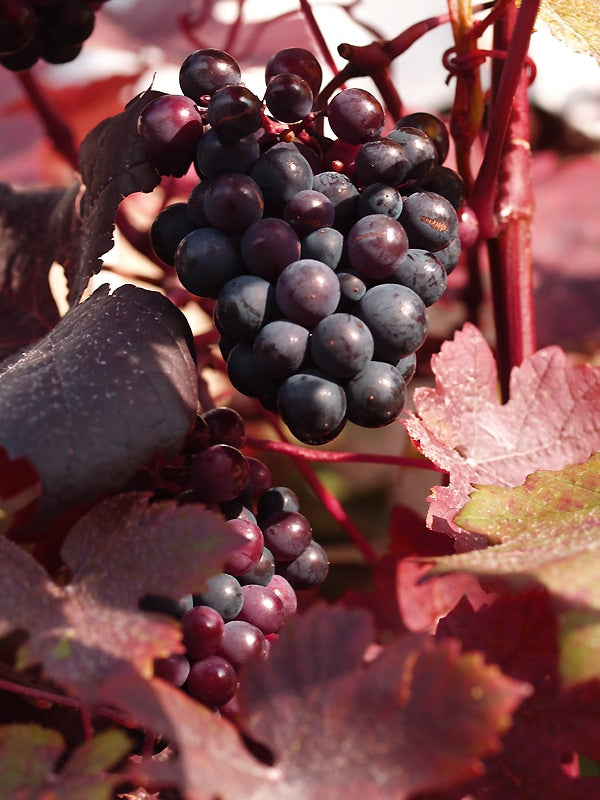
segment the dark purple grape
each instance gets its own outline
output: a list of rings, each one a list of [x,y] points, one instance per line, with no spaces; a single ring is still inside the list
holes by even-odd
[[[243,597],[240,582],[233,576],[226,573],[220,573],[210,577],[207,581],[207,589],[193,598],[195,606],[208,606],[218,612],[225,622],[235,618],[238,614],[243,604]]]
[[[373,214],[381,214],[397,220],[402,210],[402,198],[399,191],[395,188],[381,183],[373,183],[363,189],[360,195],[357,206],[358,216],[363,217]]]
[[[214,316],[218,330],[237,340],[253,340],[260,329],[267,323],[279,315],[275,289],[272,284],[259,276],[246,274],[234,278],[226,283],[218,294],[214,310]]]
[[[335,313],[326,317],[317,324],[311,333],[310,350],[312,358],[317,367],[327,375],[335,379],[349,379],[365,367],[372,357],[374,349],[373,337],[368,327],[357,317],[352,314],[342,313]]]
[[[308,349],[309,332],[307,328],[289,320],[274,320],[263,327],[258,333],[253,344],[253,351],[258,365],[264,373],[274,378],[285,378],[299,370],[306,360]]]
[[[156,157],[168,163],[172,162],[189,164],[193,158],[199,141],[203,134],[203,123],[197,107],[191,99],[178,95],[164,95],[153,100],[142,110],[137,123],[138,134],[142,137],[151,153]]]
[[[463,180],[458,173],[454,170],[442,165],[443,166],[436,166],[427,177],[419,185],[419,189],[423,191],[433,192],[445,198],[449,201],[456,211],[465,203],[465,188]]]
[[[251,135],[231,141],[222,141],[215,130],[209,129],[198,142],[194,158],[194,166],[199,176],[212,180],[218,176],[230,172],[247,173],[260,155],[260,148],[257,138]]]
[[[257,584],[242,585],[243,605],[237,619],[247,622],[255,626],[265,635],[275,633],[280,630],[285,620],[285,611],[281,598],[265,586]]]
[[[419,295],[426,307],[433,305],[444,294],[447,284],[447,274],[442,262],[432,253],[426,250],[411,248],[397,264],[392,277],[389,281],[409,287]]]
[[[393,422],[399,415],[404,408],[405,396],[405,383],[398,369],[392,365],[384,362],[371,361],[346,385],[347,409],[348,420],[358,425],[369,428],[378,428]]]
[[[313,539],[299,557],[288,564],[282,566],[280,573],[290,584],[295,590],[302,590],[316,587],[323,583],[329,571],[329,562],[325,550]]]
[[[424,131],[433,143],[437,152],[437,160],[438,164],[442,164],[445,160],[449,151],[449,136],[447,128],[443,122],[437,117],[427,112],[416,112],[404,116],[396,123],[395,128],[412,127]]]
[[[283,382],[278,393],[278,409],[283,420],[295,437],[306,444],[320,445],[330,441],[340,433],[345,424],[346,400],[343,388],[337,383],[322,373],[315,371],[304,371],[292,375]]]
[[[74,60],[79,54],[83,47],[82,43],[76,44],[65,44],[44,38],[41,42],[41,57],[50,64],[59,64],[68,63]],[[185,171],[189,165],[189,161],[187,157],[180,161],[176,161],[168,160],[169,165],[177,165],[176,171]]]
[[[38,19],[32,4],[26,0],[0,0],[0,55],[7,55],[17,53],[22,50],[32,41],[37,29]]]
[[[210,446],[218,444],[226,444],[236,448],[241,448],[245,441],[245,425],[242,417],[236,410],[225,406],[219,406],[205,412],[200,416],[207,428],[208,435],[206,445]]]
[[[452,272],[459,263],[462,250],[462,244],[459,236],[456,236],[447,247],[435,252],[435,257],[438,258],[444,267],[447,276]]]
[[[179,83],[183,93],[198,103],[202,97],[213,95],[215,91],[226,85],[238,83],[241,79],[241,73],[239,65],[232,56],[221,50],[210,48],[204,48],[191,53],[182,63],[179,75]]]
[[[185,683],[189,675],[190,669],[190,663],[186,656],[182,654],[174,654],[165,658],[154,659],[154,675],[177,687],[182,687]]]
[[[190,486],[197,494],[199,500],[211,503],[221,503],[235,498],[242,490],[248,478],[249,470],[245,457],[237,448],[222,444],[216,444],[199,453],[193,462],[190,473]]]
[[[276,302],[283,314],[292,320],[308,327],[314,326],[319,320],[332,313],[337,306],[340,298],[339,282],[336,273],[324,263],[311,259],[299,259],[286,267],[278,278],[275,289]]]
[[[225,520],[234,520],[239,519],[248,521],[254,523],[258,522],[257,521],[256,517],[251,509],[238,497],[231,501],[227,501],[219,505],[222,514]],[[247,456],[247,461],[251,461],[250,460]]]
[[[395,364],[401,358],[417,350],[424,341],[427,330],[427,318],[425,306],[420,297],[410,288],[394,284],[380,284],[369,289],[359,303],[356,313],[370,329],[375,343],[374,360]]]
[[[40,36],[34,36],[25,47],[13,53],[0,56],[0,64],[11,71],[17,72],[29,69],[42,57],[42,40]]]
[[[186,455],[194,455],[208,446],[210,435],[208,425],[201,415],[197,415],[193,427],[187,435],[183,446],[181,452]]]
[[[345,233],[357,219],[357,206],[359,195],[358,189],[346,175],[331,170],[314,175],[312,188],[326,195],[333,204],[335,211],[334,227]]]
[[[309,233],[302,238],[301,245],[301,257],[320,261],[335,270],[339,265],[342,257],[344,244],[344,238],[342,233],[336,229],[331,227],[322,227]]]
[[[260,585],[265,586],[269,583],[275,572],[275,562],[273,554],[267,547],[263,547],[263,551],[259,560],[252,569],[243,575],[239,576],[239,581],[241,585]]]
[[[448,246],[458,233],[458,216],[450,201],[438,194],[427,191],[419,191],[408,196],[404,202],[400,220],[406,231],[411,248],[419,248],[435,252]]]
[[[265,214],[269,216],[280,216],[286,203],[299,191],[313,188],[313,173],[309,163],[293,144],[279,143],[274,145],[261,155],[259,159],[253,164],[249,174],[262,190],[265,206]]]
[[[290,488],[281,486],[277,486],[270,489],[262,495],[257,504],[257,516],[260,522],[261,522],[272,514],[281,511],[299,511],[300,506],[298,498],[295,492]]]
[[[141,610],[157,613],[162,613],[180,620],[193,605],[192,596],[188,594],[177,600],[171,597],[167,596],[152,594],[148,594],[139,599],[138,605]]]
[[[188,656],[191,661],[201,659],[216,653],[222,641],[224,626],[223,618],[213,607],[201,605],[195,605],[181,619],[183,642]]]
[[[248,482],[243,491],[243,496],[251,500],[260,496],[272,486],[272,476],[271,471],[268,466],[258,459],[251,457],[246,457],[250,470],[250,474]]]
[[[227,371],[230,382],[238,391],[247,396],[256,398],[267,408],[274,410],[276,403],[277,394],[280,384],[280,380],[267,375],[259,366],[253,351],[253,345],[249,342],[240,342],[232,348],[227,359]]]
[[[204,199],[210,185],[209,180],[200,180],[192,190],[189,195],[186,203],[188,214],[195,224],[195,228],[211,227],[204,211]]]
[[[242,272],[243,267],[238,244],[235,238],[224,232],[211,227],[205,227],[191,232],[180,243],[174,256],[174,265],[182,285],[189,291],[198,296],[215,299],[224,285]]]
[[[416,353],[413,353],[400,359],[396,365],[396,368],[400,373],[405,383],[407,385],[416,372],[417,362],[417,358]]]
[[[207,111],[207,120],[223,141],[235,141],[257,131],[261,123],[262,106],[259,98],[244,86],[229,84],[217,90],[211,97]]]
[[[332,98],[327,107],[327,114],[330,125],[335,135],[344,141],[353,144],[359,144],[370,140],[379,135],[383,127],[385,116],[381,103],[371,93],[359,88],[349,88],[341,91]]]
[[[405,126],[389,131],[388,138],[398,143],[403,147],[408,163],[408,168],[404,181],[418,182],[427,178],[437,164],[437,151],[433,142],[425,132],[417,128]]]
[[[379,138],[364,143],[357,152],[355,157],[353,178],[355,182],[364,186],[376,183],[381,183],[395,187],[403,183],[406,179],[409,172],[410,166],[404,147],[399,143],[390,138]]]
[[[232,665],[220,656],[212,655],[207,658],[197,661],[192,665],[186,684],[187,691],[191,697],[207,706],[212,708],[221,706],[228,702],[234,695],[237,689],[237,675]]]
[[[307,82],[314,96],[318,95],[322,80],[322,71],[319,62],[311,52],[303,48],[293,47],[278,51],[268,60],[265,70],[265,80],[266,84],[274,76],[283,73],[292,73],[301,77]]]
[[[276,561],[290,561],[297,557],[305,549],[312,537],[312,529],[307,517],[296,511],[278,511],[261,521],[261,526],[266,546],[273,554]]]
[[[283,218],[297,233],[301,237],[320,228],[328,228],[333,224],[335,216],[335,209],[327,196],[318,191],[307,189],[298,192],[288,201],[283,210]]]
[[[237,671],[251,660],[264,660],[267,655],[267,644],[264,634],[254,625],[242,620],[232,620],[225,625],[223,638],[219,652]]]
[[[244,233],[241,240],[241,254],[247,269],[251,273],[270,281],[275,282],[278,276],[288,264],[300,258],[301,250],[300,240],[297,234],[289,224],[280,218],[268,217],[260,220],[248,228]]]
[[[231,530],[243,537],[244,542],[235,548],[229,555],[224,565],[224,571],[236,577],[243,575],[255,567],[262,555],[264,544],[264,539],[261,529],[257,524],[245,519],[230,519],[227,523]]]
[[[247,175],[235,172],[231,172],[219,176],[211,182],[204,197],[204,212],[210,224],[230,234],[241,234],[251,225],[261,218],[264,208],[264,203],[261,190],[255,182]]]
[[[403,225],[398,221],[383,214],[373,214],[361,218],[353,225],[348,234],[346,243],[348,260],[354,270],[369,280],[382,280],[394,274],[396,262],[405,256],[409,246],[409,241]]]
[[[170,266],[174,266],[175,253],[179,244],[185,236],[195,230],[197,226],[188,211],[188,204],[184,202],[177,202],[163,209],[153,220],[150,230],[150,242],[155,255],[162,261]]]
[[[85,0],[61,0],[61,2],[51,6],[48,13],[43,20],[42,34],[45,41],[44,53],[48,44],[63,46],[76,46],[87,40],[93,31],[95,23],[95,15],[93,10]]]
[[[281,575],[275,573],[268,586],[275,594],[279,596],[282,601],[286,615],[286,619],[294,615],[297,610],[297,596],[291,584]]]
[[[265,93],[265,104],[275,119],[285,123],[292,123],[300,121],[306,117],[312,109],[313,101],[313,95],[309,84],[299,75],[291,73],[279,73],[268,80]]]
[[[367,290],[366,285],[361,277],[351,272],[339,272],[338,277],[340,285],[340,301],[335,312],[345,312],[350,313],[354,311],[356,303],[363,297]]]

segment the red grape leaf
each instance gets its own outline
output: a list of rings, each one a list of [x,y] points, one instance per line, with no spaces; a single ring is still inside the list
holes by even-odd
[[[2,243],[0,250],[0,360],[43,336],[58,322],[59,313],[50,289],[48,277],[51,265],[55,260],[68,268],[76,258],[81,225],[76,213],[76,201],[80,186],[78,182],[68,189],[61,188],[25,191],[13,191],[7,184],[0,184],[0,239]]]
[[[29,554],[5,538],[0,538],[0,588],[5,599],[0,617],[0,636],[17,629],[26,631],[30,638],[19,648],[17,665],[20,669],[40,662],[47,676],[72,692],[88,699],[93,698],[103,680],[120,669],[134,669],[147,676],[151,674],[153,660],[182,650],[180,631],[174,621],[163,615],[147,614],[138,610],[138,599],[147,594],[159,594],[177,599],[188,593],[203,590],[207,577],[220,571],[229,552],[238,540],[222,519],[194,504],[177,506],[173,500],[148,504],[149,494],[129,493],[115,496],[98,504],[71,529],[60,552],[72,575],[67,586],[58,586]]]
[[[564,771],[565,757],[577,752],[594,759],[600,757],[600,682],[595,681],[569,689],[563,688],[558,672],[557,615],[550,595],[540,587],[514,595],[501,595],[491,605],[475,610],[465,600],[438,625],[437,637],[459,639],[464,650],[476,650],[483,653],[487,662],[496,664],[504,674],[533,685],[534,693],[523,702],[513,715],[513,724],[503,737],[503,750],[486,758],[486,771],[481,777],[461,788],[457,797],[532,798],[550,797],[568,800],[572,798],[594,798],[600,795],[599,780],[569,778]]]
[[[431,637],[410,636],[382,649],[374,661],[365,664],[365,652],[372,641],[372,624],[368,613],[318,605],[290,620],[271,648],[268,661],[246,665],[239,692],[240,711],[236,719],[246,737],[273,753],[274,765],[269,767],[249,757],[226,722],[215,720],[208,725],[208,714],[178,692],[156,681],[134,692],[132,679],[125,677],[105,687],[105,702],[116,703],[144,724],[171,735],[182,758],[179,773],[172,763],[168,771],[188,800],[237,800],[241,796],[263,800],[317,800],[324,798],[400,800],[419,790],[442,787],[480,773],[482,757],[499,748],[499,734],[510,725],[510,715],[530,691],[528,685],[505,677],[494,667],[486,667],[478,654],[460,655],[456,642],[445,642],[439,648]],[[239,783],[246,772],[246,792],[240,793]]]
[[[479,486],[457,516],[457,523],[466,529],[485,535],[494,546],[458,555],[437,558],[434,571],[438,573],[459,570],[485,578],[501,578],[514,589],[534,583],[543,584],[550,592],[561,611],[564,640],[563,644],[564,676],[568,683],[572,683],[600,676],[600,584],[598,580],[600,565],[600,454],[595,454],[584,465],[573,465],[559,471],[540,471],[529,475],[522,486],[509,489],[491,486]]]
[[[35,511],[41,492],[41,486],[38,474],[30,462],[25,458],[11,459],[4,449],[0,446],[0,535],[6,534],[26,524]]]
[[[197,372],[188,342],[190,334],[186,318],[161,294],[125,284],[109,296],[106,287],[96,291],[88,300],[72,309],[48,335],[17,358],[8,360],[0,368],[0,443],[13,458],[27,456],[39,474],[43,487],[38,516],[44,519],[75,504],[121,488],[139,466],[147,462],[157,452],[173,453],[179,450],[197,411]]]
[[[467,533],[453,522],[453,517],[467,500],[471,484],[480,483],[509,487],[521,485],[528,475],[538,469],[560,469],[570,464],[583,462],[596,450],[600,450],[600,368],[587,365],[571,366],[562,350],[554,346],[537,351],[511,372],[510,399],[502,405],[498,397],[496,365],[492,353],[479,330],[469,323],[452,340],[444,343],[439,354],[432,357],[432,368],[436,378],[436,388],[417,388],[414,394],[415,413],[409,413],[403,423],[417,448],[438,466],[449,471],[450,485],[433,489],[428,514],[428,525],[434,529],[455,536],[457,550],[485,546],[484,537]]]
[[[156,163],[149,153],[144,141],[137,133],[137,121],[143,107],[164,93],[148,90],[130,101],[122,112],[103,121],[92,130],[82,142],[79,157],[79,165],[85,189],[81,203],[83,222],[80,257],[75,270],[66,272],[70,285],[69,298],[74,303],[81,297],[90,277],[101,268],[100,257],[111,248],[113,224],[117,209],[122,199],[135,192],[150,192],[160,183],[161,175]]]
[[[106,772],[118,763],[131,749],[131,742],[121,730],[110,730],[99,734],[76,749],[59,773],[54,772],[57,762],[66,749],[65,741],[58,731],[35,724],[13,724],[0,727],[0,774],[2,778],[2,800],[17,800],[29,798],[59,798],[63,800],[110,800],[116,786],[123,781],[122,775]]]

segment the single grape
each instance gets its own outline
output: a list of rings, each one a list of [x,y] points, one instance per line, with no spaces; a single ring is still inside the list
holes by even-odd
[[[225,283],[242,272],[243,266],[238,243],[235,238],[224,232],[211,227],[207,227],[191,231],[179,244],[174,257],[174,265],[182,285],[189,291],[199,296],[215,299]]]
[[[167,94],[154,99],[142,110],[137,123],[137,131],[145,142],[150,152],[156,157],[166,162],[191,163],[199,141],[203,133],[203,123],[197,107],[191,99],[182,96]]]
[[[381,183],[395,187],[400,185],[406,180],[411,166],[404,148],[400,143],[391,138],[378,138],[364,143],[357,152],[355,158],[353,180],[364,186],[376,183]]]
[[[243,597],[240,583],[236,578],[226,573],[220,573],[210,577],[207,581],[207,588],[201,593],[193,596],[194,606],[208,606],[218,612],[225,622],[235,618],[238,614],[243,604]]]
[[[272,514],[281,511],[299,511],[300,507],[298,497],[294,491],[287,487],[277,486],[270,489],[262,495],[257,504],[257,516],[260,522],[261,522]]]
[[[241,239],[241,254],[248,272],[274,282],[278,276],[288,264],[300,258],[301,252],[300,240],[297,234],[289,224],[280,218],[268,217],[257,221],[246,230]]]
[[[454,170],[442,165],[436,166],[424,180],[420,182],[419,189],[423,191],[433,192],[445,198],[449,201],[456,211],[464,204],[466,195],[464,183],[459,174]]]
[[[297,192],[286,204],[283,210],[283,218],[301,237],[318,229],[330,227],[334,222],[335,210],[333,205],[327,196],[317,191],[308,189]]]
[[[395,364],[401,358],[417,350],[422,344],[426,336],[427,326],[426,308],[420,297],[411,289],[405,286],[387,283],[375,286],[369,289],[359,302],[356,313],[370,329],[375,343],[374,360]]]
[[[301,259],[288,265],[279,276],[275,288],[276,301],[283,314],[295,322],[308,327],[314,326],[319,320],[333,312],[338,304],[340,296],[339,282],[335,272],[324,263],[310,259]]]
[[[268,585],[268,588],[272,590],[275,594],[279,596],[282,601],[286,615],[286,619],[294,615],[297,610],[297,597],[295,592],[288,580],[281,575],[275,574]]]
[[[388,138],[398,143],[403,147],[408,164],[408,168],[403,180],[407,182],[418,182],[427,178],[437,164],[438,155],[434,143],[424,131],[414,127],[405,126],[389,131]]]
[[[265,82],[268,83],[271,78],[282,73],[291,73],[299,76],[307,82],[313,95],[318,95],[322,80],[322,71],[319,62],[311,52],[303,48],[292,47],[277,51],[268,61],[265,68]]]
[[[191,665],[187,657],[182,654],[174,654],[165,658],[154,659],[154,675],[177,687],[182,687],[185,683],[189,675]]]
[[[249,478],[243,491],[239,496],[240,500],[247,501],[250,506],[253,500],[260,496],[272,486],[272,475],[268,466],[259,459],[247,456],[246,458],[249,466],[250,471]]]
[[[331,227],[322,227],[312,231],[303,237],[301,243],[301,257],[304,259],[311,259],[323,262],[328,266],[335,270],[339,265],[342,258],[344,243],[344,238],[342,233],[336,229]]]
[[[43,20],[43,36],[46,42],[61,46],[76,46],[87,40],[93,31],[95,23],[95,15],[93,10],[85,0],[62,0],[51,7]]]
[[[359,197],[357,207],[357,212],[360,217],[364,217],[373,214],[382,214],[397,220],[402,210],[402,197],[399,191],[395,188],[382,183],[373,183],[364,188]]]
[[[217,90],[210,99],[207,111],[207,120],[223,141],[234,141],[253,133],[260,127],[262,106],[259,98],[244,86],[229,84]]]
[[[325,171],[314,176],[312,188],[326,195],[333,204],[335,211],[334,227],[345,233],[356,220],[359,191],[349,178],[345,175],[334,171]]]
[[[330,441],[338,435],[345,425],[346,401],[344,390],[339,384],[320,372],[312,370],[296,373],[285,380],[280,387],[277,401],[280,415],[294,436],[304,443],[318,445]]]
[[[270,550],[265,546],[259,560],[250,571],[238,577],[240,585],[260,585],[265,586],[269,583],[275,572],[275,562],[274,557]]]
[[[279,73],[268,80],[265,93],[265,104],[274,118],[282,122],[291,123],[300,121],[310,113],[313,103],[313,95],[308,82],[298,75],[291,73]]]
[[[285,612],[282,599],[266,586],[258,584],[250,584],[242,586],[243,600],[243,605],[237,619],[247,622],[255,626],[265,635],[275,633],[280,630],[285,620]]]
[[[167,596],[152,594],[146,594],[138,602],[138,607],[142,610],[152,612],[165,614],[180,620],[193,605],[192,596],[188,594],[177,600],[171,597]]]
[[[256,517],[253,512],[243,501],[237,497],[233,500],[219,504],[219,507],[225,520],[236,520],[238,519],[256,523],[257,521]],[[247,458],[248,462],[251,459]]]
[[[405,256],[409,246],[409,241],[403,225],[398,221],[383,214],[374,214],[359,218],[349,231],[346,242],[348,260],[352,269],[369,280],[381,280],[390,276],[394,273],[396,263]]]
[[[340,300],[336,312],[341,312],[352,313],[355,309],[355,304],[363,297],[367,290],[367,287],[362,278],[354,272],[338,272],[338,278],[340,285]]]
[[[247,175],[235,172],[231,172],[219,176],[210,183],[204,198],[204,212],[210,224],[230,234],[241,234],[251,225],[261,218],[264,208],[264,203],[261,190],[255,182]]]
[[[396,365],[396,368],[400,373],[405,383],[407,385],[416,372],[417,362],[417,358],[416,353],[413,353],[400,359]]]
[[[213,608],[209,606],[195,605],[183,617],[181,621],[183,640],[187,655],[192,661],[204,658],[217,652],[223,638],[224,622],[222,616]]]
[[[174,266],[175,253],[179,244],[183,238],[197,227],[188,210],[188,203],[178,202],[164,208],[153,220],[150,230],[150,242],[155,255],[162,261],[170,266]]]
[[[17,53],[25,48],[32,40],[36,32],[38,24],[38,18],[31,3],[26,0],[0,0],[0,54],[4,56]]]
[[[341,91],[332,98],[327,107],[327,116],[331,127],[336,136],[349,143],[363,143],[378,136],[383,127],[385,117],[383,109],[380,103],[371,93],[359,88],[349,88]]]
[[[294,145],[282,142],[274,145],[263,153],[260,157],[252,166],[249,174],[262,190],[265,204],[265,215],[280,216],[286,203],[299,191],[313,188],[313,173],[309,163]]]
[[[254,624],[241,620],[233,620],[225,624],[222,642],[218,654],[227,660],[237,671],[251,660],[264,660],[267,655],[267,644],[264,634]]]
[[[227,523],[231,530],[243,537],[244,541],[230,553],[224,565],[224,570],[235,577],[243,575],[255,567],[262,555],[264,544],[264,538],[261,529],[256,522],[252,522],[248,520],[239,518],[231,519]]]
[[[200,180],[192,190],[189,195],[186,203],[188,215],[193,222],[195,228],[210,227],[208,219],[204,211],[204,199],[210,185],[209,180]]]
[[[393,422],[399,415],[404,408],[405,396],[405,383],[399,370],[392,365],[384,362],[371,361],[346,385],[347,409],[348,420],[360,426],[371,428],[378,428]]]
[[[307,328],[289,320],[274,320],[263,327],[258,333],[253,344],[253,351],[258,365],[264,373],[274,378],[285,378],[292,374],[302,367],[306,360],[308,349],[309,332]]]
[[[197,455],[191,467],[190,474],[190,488],[194,489],[199,499],[208,502],[219,503],[234,499],[243,489],[249,474],[249,469],[244,456],[237,448],[222,444],[216,444],[208,448]]]
[[[280,315],[276,301],[276,293],[273,284],[258,276],[245,274],[232,279],[225,284],[217,296],[214,311],[214,317],[219,330],[237,340],[248,340],[252,341],[263,325]]]
[[[321,545],[313,539],[300,556],[290,563],[281,566],[280,573],[290,584],[295,590],[302,590],[316,587],[323,583],[329,571],[329,561],[325,551]]]
[[[437,162],[441,165],[445,160],[449,151],[449,136],[447,128],[441,119],[427,112],[415,112],[404,116],[396,123],[395,128],[400,129],[406,127],[411,127],[419,129],[426,133],[435,146],[437,154]]]
[[[259,366],[254,352],[252,343],[244,341],[237,344],[232,348],[227,358],[227,371],[229,379],[233,386],[244,395],[258,399],[266,408],[274,410],[276,403],[276,399],[280,384],[280,380],[267,375]]]
[[[200,418],[203,422],[207,429],[206,446],[210,446],[218,444],[225,444],[237,448],[241,448],[245,441],[245,426],[242,416],[234,409],[223,406],[218,406],[203,413]]]
[[[442,262],[433,253],[420,249],[411,248],[397,264],[390,281],[409,287],[419,295],[427,308],[440,299],[446,290],[447,282],[447,274]]]
[[[221,706],[228,702],[234,695],[237,689],[237,677],[233,666],[221,656],[213,655],[195,662],[191,667],[186,684],[187,692],[196,700],[211,708]]]
[[[456,237],[458,232],[458,218],[455,210],[450,201],[436,193],[427,191],[419,191],[408,196],[404,202],[400,220],[406,231],[411,248],[418,248],[433,251],[441,250],[449,245],[452,239]]]
[[[226,85],[238,83],[241,79],[241,70],[235,59],[226,52],[212,48],[205,48],[197,50],[186,57],[181,66],[179,74],[179,82],[182,92],[197,103],[206,95],[211,96],[216,91]]]
[[[194,157],[194,167],[199,176],[212,180],[220,175],[231,172],[248,173],[261,154],[257,138],[251,135],[230,141],[222,141],[215,130],[209,129],[198,142]]]
[[[365,323],[352,314],[342,313],[333,313],[320,321],[313,330],[310,342],[310,350],[313,361],[322,372],[335,379],[349,379],[364,368],[373,356],[374,346],[373,336]]]
[[[261,521],[261,527],[266,545],[271,552],[276,561],[290,561],[300,555],[312,538],[312,528],[307,518],[298,511],[278,511]]]
[[[50,64],[59,64],[68,63],[74,60],[82,50],[83,46],[81,43],[77,44],[65,44],[61,42],[57,42],[51,39],[42,38],[41,43],[41,57]],[[176,160],[174,161],[168,160],[170,170],[180,172],[186,171],[189,163],[187,156],[181,162]]]
[[[443,264],[447,276],[452,272],[459,263],[462,250],[462,245],[460,235],[453,238],[448,246],[435,252],[435,257]]]

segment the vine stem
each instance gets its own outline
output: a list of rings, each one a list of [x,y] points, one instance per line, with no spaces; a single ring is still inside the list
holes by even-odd
[[[348,515],[335,495],[325,487],[305,458],[301,457],[298,452],[302,448],[295,448],[295,452],[289,452],[285,453],[294,463],[304,479],[310,487],[325,509],[334,520],[344,531],[362,554],[368,564],[373,565],[378,561],[379,557],[376,551],[360,529]],[[264,415],[277,434],[281,442],[285,442],[285,435],[277,417],[263,409]],[[248,446],[253,440],[249,437],[247,441]],[[254,441],[264,441],[259,439]]]

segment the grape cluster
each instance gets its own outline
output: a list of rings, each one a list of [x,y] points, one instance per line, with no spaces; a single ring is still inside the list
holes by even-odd
[[[56,64],[72,61],[81,51],[84,41],[89,38],[94,28],[95,20],[95,12],[106,0],[0,0],[0,64],[13,71],[20,71],[30,68],[41,58],[48,62]]]
[[[230,554],[223,572],[210,577],[204,593],[183,597],[176,603],[157,592],[142,599],[141,609],[166,613],[180,619],[186,652],[155,661],[156,674],[183,688],[197,700],[212,708],[222,707],[232,699],[237,689],[240,670],[250,659],[267,657],[268,643],[297,608],[296,591],[316,587],[325,579],[329,566],[325,550],[314,540],[309,520],[299,512],[298,496],[288,487],[273,486],[270,471],[260,460],[244,455],[241,450],[245,436],[243,420],[234,409],[218,407],[199,416],[185,446],[178,478],[182,488],[177,495],[179,502],[202,502],[219,514],[240,537],[241,544]]]
[[[214,300],[214,320],[230,380],[236,389],[278,412],[292,433],[304,443],[318,445],[336,438],[348,421],[366,427],[381,427],[395,420],[404,408],[406,385],[416,369],[416,354],[427,333],[427,309],[445,293],[447,276],[457,264],[461,251],[457,212],[464,200],[461,177],[443,164],[450,144],[444,123],[429,113],[415,113],[398,120],[393,130],[383,137],[384,111],[376,97],[361,88],[348,88],[336,93],[323,109],[315,110],[322,72],[314,55],[300,47],[277,52],[267,63],[265,98],[261,99],[242,85],[240,67],[227,52],[209,49],[195,51],[183,62],[180,73],[181,95],[164,95],[148,104],[138,120],[138,130],[150,150],[169,168],[183,169],[192,162],[200,179],[187,200],[167,207],[156,218],[151,229],[151,242],[159,259],[174,267],[183,286],[193,294]],[[325,115],[335,138],[318,133]]]

